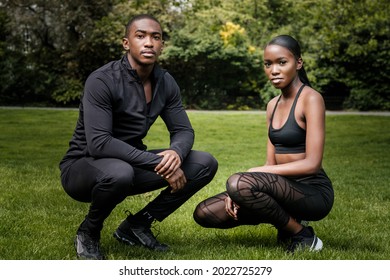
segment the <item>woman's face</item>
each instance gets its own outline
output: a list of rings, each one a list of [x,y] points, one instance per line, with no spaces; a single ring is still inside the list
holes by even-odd
[[[297,60],[291,52],[291,51],[284,47],[277,45],[268,45],[264,51],[264,70],[267,77],[270,80],[274,87],[281,89],[287,86],[296,78],[298,78],[298,70],[302,67],[303,63],[302,59],[300,58]]]

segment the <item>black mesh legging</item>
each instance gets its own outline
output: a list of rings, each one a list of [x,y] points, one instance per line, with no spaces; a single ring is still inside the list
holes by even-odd
[[[227,191],[216,195],[200,203],[196,208],[194,214],[194,218],[197,223],[204,227],[223,228],[231,228],[240,225],[256,225],[262,223],[268,223],[272,224],[277,228],[283,228],[288,222],[290,217],[301,220],[319,220],[326,216],[332,208],[333,202],[333,191],[331,183],[325,172],[322,169],[319,174],[298,179],[290,179],[283,176],[268,173],[254,172],[245,172],[233,174],[228,180],[226,186]],[[225,210],[225,199],[228,195],[240,207],[238,211],[238,218],[236,221],[228,215]]]

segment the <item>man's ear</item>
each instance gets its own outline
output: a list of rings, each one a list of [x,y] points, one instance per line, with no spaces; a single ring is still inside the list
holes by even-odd
[[[165,46],[165,42],[163,39],[162,44],[162,46],[160,50],[160,54],[161,54]]]
[[[129,41],[127,38],[123,38],[122,41],[122,45],[125,50],[125,51],[129,51],[130,50]]]

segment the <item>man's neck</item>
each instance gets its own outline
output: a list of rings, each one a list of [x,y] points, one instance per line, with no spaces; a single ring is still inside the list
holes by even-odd
[[[137,63],[133,60],[129,54],[128,55],[128,59],[132,69],[136,70],[138,76],[143,83],[149,79],[154,67],[154,64],[145,65],[141,65]]]

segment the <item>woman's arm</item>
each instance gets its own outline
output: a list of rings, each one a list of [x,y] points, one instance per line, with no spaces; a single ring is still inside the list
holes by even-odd
[[[267,139],[267,156],[265,165],[267,166],[270,165],[275,165],[276,163],[275,152],[275,148],[273,144],[271,142],[268,136]],[[271,122],[272,113],[277,101],[277,97],[275,98],[273,98],[267,105],[266,115],[267,123],[267,135],[268,135]]]

